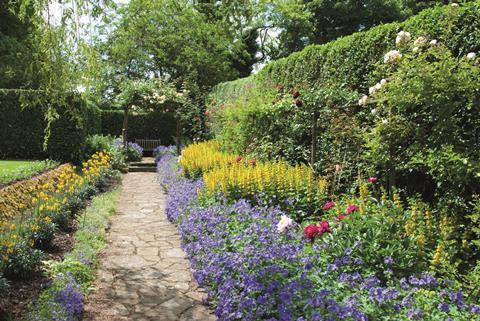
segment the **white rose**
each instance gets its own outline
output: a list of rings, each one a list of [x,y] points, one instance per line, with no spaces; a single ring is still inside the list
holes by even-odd
[[[358,105],[362,106],[366,105],[368,100],[368,96],[366,95],[364,95],[359,99],[358,104]]]
[[[397,35],[395,42],[398,46],[398,44],[402,44],[407,42],[411,40],[411,34],[408,32],[404,31],[400,31]]]
[[[475,52],[471,52],[467,54],[467,58],[469,59],[473,59],[472,60],[476,58],[476,54]]]
[[[388,124],[388,120],[386,119],[382,119],[382,123],[384,124]]]
[[[372,115],[375,115],[377,113],[376,109],[372,109],[371,112]]]
[[[427,44],[427,39],[425,37],[421,36],[419,37],[414,41],[414,45],[417,47],[421,47]]]
[[[419,47],[415,47],[411,50],[414,52],[418,52],[419,51]]]
[[[430,45],[437,45],[438,43],[439,42],[435,39],[434,39],[430,41]]]
[[[384,62],[387,63],[394,63],[401,59],[402,58],[402,54],[397,50],[391,50],[393,51],[389,51],[386,55],[385,53],[384,60]]]
[[[451,3],[451,7],[456,8],[460,7],[459,6],[459,4],[457,3]]]
[[[277,231],[280,233],[282,233],[289,227],[293,224],[293,220],[285,215],[282,215],[280,220],[277,225]]]
[[[386,84],[387,83],[387,79],[383,78],[385,79],[381,79],[380,83],[382,86]]]

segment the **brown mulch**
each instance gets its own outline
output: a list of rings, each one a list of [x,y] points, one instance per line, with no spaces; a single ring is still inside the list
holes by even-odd
[[[0,321],[4,321],[21,320],[22,318],[29,309],[29,305],[37,299],[42,290],[49,286],[51,283],[51,279],[42,275],[41,271],[38,271],[38,273],[28,280],[13,280],[9,281],[10,286],[7,295],[4,297],[0,298]],[[68,232],[60,231],[56,233],[53,245],[50,249],[44,251],[44,254],[42,260],[63,260],[65,254],[72,250],[74,243],[73,235],[75,227],[73,220]]]
[[[21,320],[29,310],[29,306],[38,299],[40,293],[51,284],[51,279],[42,275],[42,271],[38,271],[30,280],[9,280],[9,288],[8,292],[4,297],[0,297],[0,321],[14,321]],[[44,251],[42,260],[53,260],[60,261],[64,259],[65,254],[69,253],[73,249],[74,243],[74,233],[77,229],[76,219],[72,219],[66,231],[60,231],[56,232],[54,241],[52,247]],[[111,190],[120,184],[122,180],[113,179],[109,181],[108,187],[100,193],[106,192]],[[82,210],[91,204],[91,200],[87,200],[84,205]]]

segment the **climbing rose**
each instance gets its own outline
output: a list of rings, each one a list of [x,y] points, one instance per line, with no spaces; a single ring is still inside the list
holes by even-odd
[[[344,214],[340,214],[336,220],[338,222],[344,220],[345,217]]]
[[[287,216],[286,215],[282,215],[280,220],[277,225],[277,231],[280,233],[282,233],[289,227],[293,224],[293,220]]]
[[[469,59],[473,59],[472,60],[476,58],[476,53],[472,52],[471,52],[467,54],[467,58]]]
[[[357,206],[353,204],[352,204],[348,206],[346,210],[346,214],[349,215],[354,212],[359,210],[358,206]]]
[[[368,96],[366,95],[364,95],[359,99],[358,104],[359,106],[363,106],[367,104],[368,98]]]
[[[427,44],[427,39],[425,37],[421,36],[419,37],[414,41],[414,45],[417,47],[421,47]]]
[[[376,183],[377,182],[377,178],[375,177],[370,177],[368,180],[368,182],[372,183]]]
[[[323,210],[327,210],[335,206],[335,203],[332,201],[327,202],[323,207],[322,206]]]
[[[402,58],[402,54],[399,51],[395,50],[391,50],[393,51],[390,51],[386,54],[385,54],[384,58],[384,62],[387,63],[394,63],[401,59]]]
[[[313,242],[315,238],[319,233],[319,228],[314,224],[310,224],[304,228],[304,236],[312,242]]]
[[[382,85],[382,86],[386,84],[387,83],[387,79],[384,78],[380,80],[380,85]]]
[[[397,35],[395,43],[398,44],[402,44],[407,42],[410,41],[411,37],[411,34],[409,32],[401,31],[397,34]]]

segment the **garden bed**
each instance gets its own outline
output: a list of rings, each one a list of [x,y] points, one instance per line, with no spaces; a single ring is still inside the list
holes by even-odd
[[[190,259],[197,282],[208,291],[210,303],[215,306],[215,313],[220,321],[247,320],[443,320],[480,320],[480,313],[475,270],[465,271],[459,276],[459,270],[451,271],[449,254],[454,248],[454,230],[447,217],[436,217],[425,203],[412,199],[405,205],[395,192],[392,198],[381,191],[374,176],[367,179],[353,192],[331,197],[324,195],[324,203],[317,216],[307,217],[297,216],[298,211],[309,197],[302,186],[293,184],[288,188],[279,189],[284,193],[283,199],[266,188],[276,184],[260,174],[240,182],[236,178],[245,170],[234,164],[239,156],[230,161],[230,171],[230,176],[216,175],[218,193],[211,193],[203,180],[215,173],[209,161],[195,178],[187,178],[184,169],[179,167],[177,158],[167,155],[159,160],[158,167],[161,183],[168,193],[166,212],[170,220],[178,224],[183,242],[183,247]],[[181,158],[181,164],[198,163],[198,157],[208,157],[213,154],[207,151],[190,160],[189,151],[198,147],[194,144],[186,149]],[[241,193],[255,185],[264,188],[253,196]],[[240,165],[246,168],[259,165],[245,162]],[[468,264],[467,250],[463,264]]]
[[[89,204],[91,197],[98,193],[109,190],[117,183],[116,172],[112,171],[110,155],[99,151],[83,164],[83,168],[77,170],[70,164],[63,165],[54,170],[25,181],[19,182],[0,190],[2,197],[2,213],[0,220],[2,233],[0,239],[0,320],[17,320],[26,318],[28,311],[45,300],[45,292],[53,288],[59,290],[60,285],[57,280],[58,270],[66,261],[66,271],[74,275],[80,271],[84,274],[94,267],[81,267],[79,260],[83,259],[93,262],[97,253],[92,247],[99,246],[100,238],[107,223],[95,216],[111,214],[111,203],[106,210],[98,200],[101,196],[93,198],[94,209],[82,210]],[[52,320],[54,315],[39,319],[40,315],[33,314],[29,316],[36,320]],[[56,305],[57,317],[62,310]],[[76,249],[83,245],[81,255]],[[89,247],[88,242],[96,243]],[[47,306],[53,306],[50,301]],[[97,226],[101,221],[101,228]]]

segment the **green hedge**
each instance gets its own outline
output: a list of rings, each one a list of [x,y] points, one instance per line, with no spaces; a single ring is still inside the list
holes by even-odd
[[[281,84],[288,88],[300,86],[305,87],[316,88],[332,86],[365,92],[371,84],[378,81],[377,77],[379,64],[386,52],[394,48],[394,41],[396,33],[403,29],[411,32],[413,40],[419,36],[427,35],[431,38],[435,38],[446,45],[457,55],[464,55],[470,52],[480,52],[480,1],[475,1],[470,3],[466,3],[457,8],[446,6],[437,7],[423,11],[419,14],[403,22],[386,24],[333,41],[323,45],[313,45],[306,48],[285,58],[269,63],[257,74],[246,78],[220,84],[213,90],[212,97],[222,102],[234,99],[249,92],[249,88],[260,86]]]
[[[46,151],[43,147],[46,124],[45,115],[47,108],[42,104],[31,104],[23,108],[21,107],[20,98],[15,92],[0,93],[1,100],[0,111],[0,138],[0,158],[29,158],[36,159],[49,158],[65,162],[78,161],[82,153],[86,137],[91,134],[98,133],[100,129],[100,118],[99,109],[89,106],[79,97],[71,97],[67,99],[67,104],[75,107],[66,109],[64,105],[55,108],[59,116],[52,124],[51,132]]]
[[[173,115],[170,113],[166,114],[152,112],[154,113],[138,114],[130,114],[128,121],[128,136],[130,141],[137,139],[160,139],[163,145],[173,144],[173,138],[175,134],[175,121]],[[101,122],[102,126],[101,133],[104,135],[120,136],[122,134],[123,118],[123,111],[119,110],[101,110]]]

